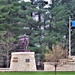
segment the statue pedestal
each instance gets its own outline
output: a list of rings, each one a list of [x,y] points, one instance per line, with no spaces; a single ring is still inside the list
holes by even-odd
[[[10,70],[11,71],[36,71],[36,66],[35,57],[35,53],[33,52],[13,52],[11,57]]]

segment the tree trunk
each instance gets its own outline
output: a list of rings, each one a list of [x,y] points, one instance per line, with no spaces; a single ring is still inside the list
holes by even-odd
[[[57,64],[54,65],[55,69],[55,75],[56,75],[56,72]]]
[[[7,49],[6,61],[6,65],[8,69],[9,65],[9,55],[7,54],[9,54]]]

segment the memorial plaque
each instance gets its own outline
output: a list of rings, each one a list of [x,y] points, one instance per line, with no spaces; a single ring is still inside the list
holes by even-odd
[[[18,60],[13,60],[13,62],[18,62]]]
[[[18,59],[18,57],[13,57],[13,59]]]
[[[13,62],[18,62],[18,57],[13,57]]]

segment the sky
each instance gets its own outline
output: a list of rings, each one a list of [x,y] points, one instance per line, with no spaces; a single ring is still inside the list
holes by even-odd
[[[49,4],[53,3],[52,2],[52,0],[45,0],[43,1],[48,1]],[[29,0],[25,0],[23,1],[30,2],[30,0]]]
[[[23,1],[30,2],[30,0],[29,0],[25,0]]]

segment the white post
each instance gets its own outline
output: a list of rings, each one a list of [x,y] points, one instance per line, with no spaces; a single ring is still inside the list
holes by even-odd
[[[69,15],[69,56],[71,56],[71,19]]]

